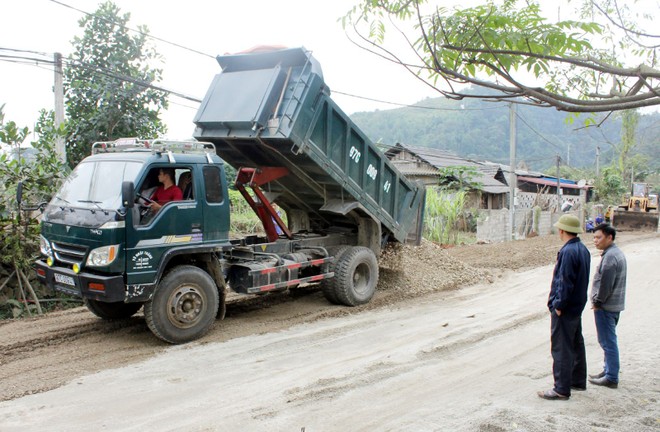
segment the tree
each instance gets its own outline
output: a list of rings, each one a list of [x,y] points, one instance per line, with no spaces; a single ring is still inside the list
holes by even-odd
[[[108,1],[101,4],[96,12],[81,19],[79,23],[84,30],[83,36],[73,38],[74,51],[64,71],[66,109],[69,121],[69,134],[66,145],[68,161],[73,166],[90,153],[92,142],[111,140],[121,137],[136,136],[142,138],[155,138],[167,130],[159,118],[160,111],[167,107],[166,93],[152,86],[161,79],[162,70],[152,67],[150,63],[160,58],[155,49],[147,44],[148,29],[140,25],[138,34],[132,35],[127,27],[131,14],[120,15],[120,8]]]
[[[595,188],[596,196],[598,201],[601,202],[613,204],[618,204],[622,202],[623,195],[627,189],[625,186],[620,174],[614,166],[604,168],[602,178],[598,179]]]
[[[634,110],[627,110],[622,112],[622,134],[620,144],[615,148],[618,155],[617,167],[620,175],[624,179],[629,177],[631,167],[630,160],[637,143],[636,136],[636,131],[639,121],[639,114]]]
[[[438,168],[441,190],[458,191],[481,190],[483,189],[483,185],[476,179],[479,174],[478,170],[474,167],[470,166],[448,166],[446,167]]]
[[[604,112],[660,105],[660,71],[657,66],[660,35],[644,31],[638,23],[648,23],[650,29],[655,23],[652,18],[637,12],[634,4],[620,4],[620,0],[580,0],[583,21],[567,20],[552,22],[543,15],[539,0],[486,0],[485,4],[473,7],[452,9],[436,6],[427,0],[363,0],[344,17],[344,25],[355,30],[358,45],[404,67],[447,97],[457,99],[476,97],[484,99],[525,101],[536,106],[550,107],[569,112]],[[410,51],[392,48],[385,44],[385,35],[390,33],[389,20],[400,33]],[[487,91],[481,94],[465,93],[464,83],[497,91],[496,96]]]
[[[55,139],[65,131],[54,127],[54,112],[41,111],[36,128],[40,135],[39,140],[31,143],[31,147],[21,146],[29,135],[28,127],[20,128],[12,120],[5,123],[2,104],[0,108],[0,140],[9,146],[9,151],[0,153],[0,266],[9,279],[15,278],[16,286],[9,285],[10,294],[7,303],[11,305],[15,315],[19,315],[25,310],[30,315],[30,306],[33,301],[37,311],[41,313],[37,292],[32,286],[27,275],[32,271],[34,256],[39,251],[39,224],[32,211],[37,206],[30,207],[54,193],[67,171],[55,152]],[[17,200],[17,186],[19,182],[23,184],[23,206],[19,208]]]

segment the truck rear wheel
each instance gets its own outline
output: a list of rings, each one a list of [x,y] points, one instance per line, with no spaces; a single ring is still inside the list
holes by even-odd
[[[324,297],[332,304],[342,304],[337,297],[335,283],[338,264],[342,255],[352,247],[344,244],[343,246],[333,247],[328,250],[329,254],[334,257],[334,261],[329,265],[329,271],[335,273],[335,278],[325,279],[321,281],[321,286]]]
[[[352,247],[341,255],[338,260],[336,266],[335,278],[333,280],[335,294],[339,303],[349,306],[355,306],[368,303],[374,295],[378,280],[378,264],[375,255],[371,249],[364,247]]]
[[[150,330],[159,338],[166,342],[175,344],[189,342],[202,336],[208,331],[215,320],[219,305],[219,294],[215,283],[208,273],[194,266],[184,265],[175,268],[164,277],[155,291],[152,299],[145,304],[145,319]]]
[[[82,299],[86,307],[96,316],[109,321],[114,320],[126,319],[134,315],[142,307],[142,303],[139,302],[135,303],[113,302],[103,302],[91,299],[86,298]]]

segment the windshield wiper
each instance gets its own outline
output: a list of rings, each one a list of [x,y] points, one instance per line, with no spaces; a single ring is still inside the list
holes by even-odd
[[[71,205],[71,203],[65,199],[59,196],[55,196],[55,198],[66,203],[66,204]],[[62,211],[66,210],[64,206],[59,206]],[[75,210],[72,208],[70,208],[70,211],[72,212]]]
[[[83,203],[89,203],[93,204],[107,216],[109,213],[109,211],[105,209],[104,209],[100,206],[99,205],[100,201],[86,200],[79,200],[76,202]],[[94,214],[96,213],[96,211],[92,209],[89,210]]]

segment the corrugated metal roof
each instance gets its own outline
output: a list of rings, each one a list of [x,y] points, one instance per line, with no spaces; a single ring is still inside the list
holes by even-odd
[[[551,186],[556,186],[557,182],[556,177],[554,180],[550,180],[547,178],[539,178],[533,177],[519,176],[518,181],[544,185]],[[587,189],[592,188],[592,186],[586,185],[581,187],[574,183],[560,182],[561,188],[582,189]]]
[[[391,159],[401,152],[408,152],[424,162],[438,169],[461,166],[475,169],[476,174],[472,179],[473,181],[481,184],[481,189],[486,192],[495,194],[506,193],[509,191],[508,185],[497,180],[495,176],[500,169],[496,166],[489,166],[466,159],[460,157],[454,153],[446,150],[435,149],[410,146],[397,143],[397,144],[385,153]],[[412,161],[393,160],[399,170],[405,175],[417,176],[424,175],[441,175],[440,171],[432,170],[416,166]]]

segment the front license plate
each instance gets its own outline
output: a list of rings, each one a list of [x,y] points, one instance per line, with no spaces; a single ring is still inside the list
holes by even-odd
[[[54,275],[55,281],[59,283],[64,284],[71,286],[75,286],[75,283],[73,277],[66,275],[55,273]]]

